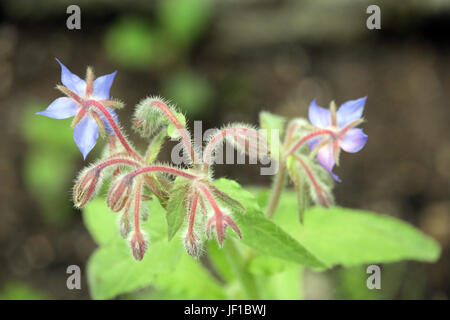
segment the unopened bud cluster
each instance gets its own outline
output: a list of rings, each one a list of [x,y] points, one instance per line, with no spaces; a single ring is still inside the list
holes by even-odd
[[[73,188],[73,202],[76,207],[82,208],[97,195],[104,181],[111,181],[106,199],[107,206],[118,215],[118,228],[122,237],[128,240],[133,257],[137,260],[143,260],[149,245],[149,240],[141,225],[149,216],[146,200],[158,201],[170,214],[177,214],[185,217],[186,230],[183,239],[185,249],[190,256],[198,257],[202,251],[204,238],[216,237],[220,247],[225,240],[226,229],[230,228],[239,238],[243,236],[239,227],[232,218],[232,212],[244,212],[246,208],[241,203],[214,185],[212,166],[219,146],[227,141],[242,153],[252,157],[267,155],[274,157],[280,164],[266,214],[271,217],[275,210],[287,174],[293,183],[297,192],[300,214],[311,201],[327,208],[334,203],[332,192],[333,180],[341,181],[332,171],[335,165],[339,164],[340,149],[350,153],[358,152],[366,143],[367,135],[357,126],[363,122],[362,114],[366,98],[344,102],[337,111],[333,101],[329,110],[319,107],[314,100],[309,107],[309,121],[301,118],[290,121],[286,127],[284,118],[265,112],[260,115],[261,129],[285,131],[283,140],[275,141],[263,134],[256,128],[247,124],[237,123],[222,128],[205,143],[198,163],[193,164],[199,150],[193,147],[190,133],[187,129],[185,117],[173,106],[159,97],[150,97],[143,100],[136,106],[133,118],[133,128],[143,137],[150,140],[145,154],[139,153],[128,140],[119,126],[117,116],[112,108],[119,108],[124,105],[117,100],[110,98],[109,91],[117,72],[103,76],[95,81],[92,69],[88,68],[86,80],[80,79],[58,60],[61,67],[61,80],[63,84],[56,87],[67,97],[57,99],[45,110],[37,114],[57,119],[73,117],[74,139],[84,158],[94,148],[98,135],[107,138],[108,142],[101,159],[80,172]],[[180,139],[183,151],[189,159],[182,168],[155,163],[164,141],[168,137]],[[282,146],[280,151],[270,154],[274,143]],[[169,237],[173,237],[182,225],[178,225]],[[170,224],[168,229],[174,230]]]

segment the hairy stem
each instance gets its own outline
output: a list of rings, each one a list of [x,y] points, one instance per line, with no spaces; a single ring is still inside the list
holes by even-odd
[[[288,158],[282,155],[280,158],[280,164],[279,169],[273,183],[270,196],[269,203],[266,210],[266,216],[271,219],[278,205],[281,194],[282,193],[286,176],[286,159]],[[286,150],[289,145],[291,144],[297,125],[295,122],[291,122],[288,127],[286,135],[284,139],[283,146],[283,150]]]
[[[188,136],[186,128],[183,126],[170,109],[166,104],[160,101],[153,101],[153,105],[160,109],[164,113],[177,129],[179,133],[182,138],[184,144],[190,157],[192,162],[195,162],[195,155],[194,150],[192,146],[192,142],[189,136]]]
[[[134,216],[135,233],[140,233],[139,215],[140,207],[141,196],[142,184],[142,178],[137,184],[135,197]]]
[[[272,217],[278,205],[279,201],[284,185],[286,174],[286,165],[285,161],[281,161],[280,163],[278,172],[275,177],[271,191],[270,200],[269,198],[269,203],[266,210],[266,215],[269,219],[270,218]]]
[[[194,193],[192,200],[190,211],[189,219],[188,232],[189,234],[193,233],[194,226],[195,220],[196,211],[197,207],[198,197],[199,195],[197,189]]]
[[[129,144],[125,138],[121,131],[108,111],[102,104],[95,100],[90,100],[86,101],[86,105],[91,105],[98,109],[105,117],[116,135],[129,154],[138,159],[142,159],[141,155],[138,154]]]
[[[193,179],[197,178],[197,176],[186,172],[182,170],[174,168],[163,166],[147,166],[149,167],[145,167],[137,169],[126,175],[132,178],[139,174],[153,172],[164,172],[184,177],[189,179]]]
[[[286,157],[292,154],[293,153],[300,147],[309,140],[317,136],[324,135],[329,135],[333,137],[337,136],[336,135],[333,131],[326,129],[321,129],[310,133],[301,139],[292,146],[285,154]]]
[[[114,159],[109,159],[102,162],[95,167],[100,170],[101,170],[109,166],[117,164],[126,164],[138,167],[142,165],[138,162],[130,159],[122,158],[112,158]]]

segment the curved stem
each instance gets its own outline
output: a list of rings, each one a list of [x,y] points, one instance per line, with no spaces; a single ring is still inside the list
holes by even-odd
[[[292,154],[293,153],[306,142],[311,139],[317,136],[322,135],[329,135],[333,137],[335,137],[336,134],[332,131],[328,129],[322,129],[315,131],[307,135],[294,144],[294,146],[289,149],[285,154],[286,157]]]
[[[187,129],[183,126],[170,109],[166,104],[160,101],[153,101],[152,104],[161,110],[173,124],[178,130],[179,133],[182,138],[184,144],[193,163],[195,160],[195,155],[191,140],[187,133]]]
[[[108,111],[102,104],[95,100],[89,100],[85,102],[87,105],[91,105],[98,109],[105,117],[116,135],[117,136],[124,147],[131,155],[139,159],[143,159],[142,158],[129,144],[114,120]]]
[[[191,205],[190,212],[188,230],[188,234],[192,234],[193,232],[194,225],[198,198],[199,195],[197,190],[195,190],[194,193]]]
[[[298,125],[294,122],[291,122],[288,127],[287,130],[287,132],[284,141],[284,145],[285,147],[289,145],[291,142],[291,140]]]
[[[169,167],[163,166],[147,166],[149,167],[145,167],[137,169],[133,171],[126,175],[131,178],[135,177],[137,175],[144,173],[152,172],[156,172],[156,171],[169,173],[175,175],[181,176],[190,179],[194,179],[198,177],[196,176],[188,173],[181,170]]]
[[[325,207],[328,207],[329,205],[330,200],[326,193],[324,194],[323,190],[318,183],[310,169],[300,157],[296,155],[294,155],[294,159],[300,164],[307,174],[308,177],[311,181],[319,199],[320,204]]]
[[[100,170],[101,170],[109,166],[116,164],[126,164],[138,167],[142,165],[138,162],[130,159],[122,158],[112,158],[114,159],[109,159],[102,162],[95,167]]]

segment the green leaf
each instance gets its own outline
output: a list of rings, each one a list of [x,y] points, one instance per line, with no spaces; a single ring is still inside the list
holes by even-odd
[[[150,164],[154,162],[159,154],[163,144],[167,135],[167,133],[165,129],[163,129],[153,137],[148,147],[146,152],[145,157],[146,162]]]
[[[236,222],[241,230],[243,235],[242,242],[262,253],[290,261],[316,268],[321,268],[325,265],[308,250],[282,229],[263,215],[261,213],[249,212],[244,214],[240,213],[235,213]]]
[[[164,241],[150,242],[148,251],[141,262],[134,260],[130,253],[130,249],[125,240],[114,244],[102,247],[95,251],[88,261],[87,272],[89,286],[91,294],[94,299],[107,299],[112,298],[118,295],[134,291],[148,286],[159,277],[169,276],[176,267],[181,253],[181,245],[176,242],[168,243]]]
[[[214,269],[222,279],[223,279],[227,282],[230,282],[234,280],[236,276],[233,271],[230,262],[227,258],[223,253],[222,248],[221,249],[216,241],[209,241],[206,243],[207,251],[207,256],[211,263]]]
[[[170,241],[175,235],[182,225],[185,219],[186,212],[185,203],[185,197],[189,187],[189,185],[184,178],[177,178],[174,183],[172,191],[167,206],[167,211],[166,215],[168,230],[168,240]]]
[[[170,297],[181,297],[181,299],[226,299],[222,286],[209,272],[206,267],[202,265],[200,261],[193,258],[184,253],[183,253],[179,261],[178,261],[176,270],[167,277],[157,277],[152,285],[157,289],[170,292]]]
[[[220,191],[226,193],[230,197],[238,201],[246,210],[256,212],[262,215],[261,209],[257,202],[252,194],[244,189],[235,181],[224,178],[219,178],[221,179],[216,180],[214,184]]]
[[[260,128],[267,130],[267,137],[268,145],[271,155],[274,159],[278,159],[280,150],[281,143],[281,139],[283,135],[286,119],[283,117],[270,113],[271,112],[262,111],[259,115]],[[276,141],[272,141],[272,133],[276,135],[276,130],[278,133],[278,138]]]
[[[269,277],[265,277],[262,283],[263,285],[264,299],[275,300],[298,300],[302,299],[302,284],[303,276],[302,268],[297,265],[291,264],[284,268],[281,272],[274,274]]]
[[[313,207],[305,212],[304,225],[292,222],[293,209],[297,205],[294,192],[285,192],[281,199],[279,207],[273,219],[301,243],[305,248],[311,252],[328,266],[341,265],[348,267],[371,263],[386,263],[404,260],[414,260],[428,262],[434,262],[439,258],[440,252],[439,245],[431,238],[407,223],[386,215],[372,213],[367,211],[350,209],[339,207],[334,207],[327,210],[319,207]]]
[[[248,264],[248,268],[250,272],[256,275],[271,275],[276,274],[283,271],[287,266],[292,265],[292,263],[282,259],[274,258],[274,257],[261,254],[255,254],[251,259]]]
[[[173,124],[173,123],[166,119],[168,125],[167,130],[167,132],[168,136],[174,139],[180,137],[179,131]],[[175,116],[184,128],[186,125],[186,120],[183,114],[174,110],[172,110]]]
[[[168,242],[164,239],[168,229],[164,218],[165,211],[157,201],[149,201],[150,218],[140,226],[146,231],[150,240],[147,253],[140,262],[133,259],[129,245],[126,240],[122,239],[115,223],[116,213],[111,212],[107,207],[104,199],[98,198],[89,203],[83,211],[84,220],[89,231],[100,246],[89,259],[87,269],[89,285],[92,297],[96,299],[107,299],[151,285],[157,277],[169,276],[176,268],[180,257],[183,251],[181,243],[176,241]]]
[[[216,186],[221,190],[240,202],[246,208],[246,212],[235,211],[233,216],[243,235],[242,242],[262,253],[265,254],[312,267],[321,268],[325,265],[315,257],[297,241],[269,219],[265,217],[258,205],[256,199],[248,192],[240,187],[238,183],[223,178],[216,181]]]
[[[271,112],[261,111],[259,115],[260,126],[261,128],[269,131],[270,130],[275,129],[279,131],[279,133],[280,137],[281,137],[283,133],[286,120],[284,117],[270,113]]]
[[[105,245],[109,243],[113,240],[118,238],[117,232],[119,232],[116,221],[118,213],[114,213],[107,208],[104,200],[100,198],[92,201],[83,209],[83,217],[84,223],[95,242],[99,245]]]

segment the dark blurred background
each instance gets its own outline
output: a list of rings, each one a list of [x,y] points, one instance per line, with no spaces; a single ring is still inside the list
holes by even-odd
[[[364,130],[370,135],[367,146],[356,155],[342,154],[341,167],[334,170],[344,181],[334,189],[339,205],[372,210],[396,216],[413,224],[440,242],[443,252],[439,261],[434,265],[408,262],[385,266],[388,280],[383,280],[383,292],[374,296],[355,282],[355,275],[365,269],[337,269],[324,273],[308,273],[305,280],[305,298],[349,298],[449,299],[450,169],[450,112],[448,102],[450,98],[450,2],[446,0],[420,1],[247,0],[83,1],[50,1],[2,0],[0,7],[0,133],[3,138],[0,151],[0,298],[73,299],[90,298],[84,276],[81,291],[66,289],[66,267],[72,263],[84,267],[95,245],[83,224],[80,213],[72,209],[70,198],[72,181],[83,164],[82,158],[73,141],[70,120],[55,120],[33,115],[61,95],[54,88],[60,81],[60,68],[55,60],[56,56],[75,73],[83,77],[87,65],[94,66],[97,76],[119,70],[110,95],[126,102],[127,107],[118,114],[134,144],[144,149],[145,143],[128,129],[134,105],[147,95],[158,94],[173,100],[193,120],[202,120],[204,130],[232,121],[242,121],[257,124],[259,110],[267,110],[288,117],[307,116],[308,103],[315,98],[325,108],[333,98],[337,103],[367,95]],[[270,177],[260,176],[258,167],[239,165],[216,166],[217,175],[236,179],[243,184],[270,185]],[[67,30],[66,7],[75,3],[81,7],[81,30]],[[381,9],[381,30],[368,30],[366,7],[376,3]],[[92,162],[102,151],[98,145],[87,159]],[[161,159],[170,160],[166,150]]]

